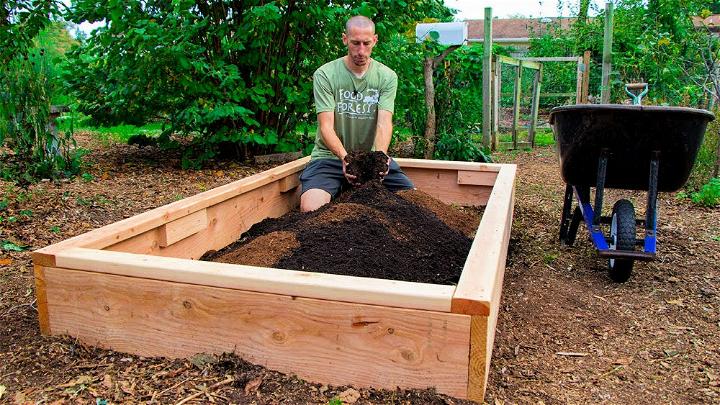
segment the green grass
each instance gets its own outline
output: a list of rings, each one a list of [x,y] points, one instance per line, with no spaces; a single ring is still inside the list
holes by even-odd
[[[58,130],[69,130],[71,125],[75,131],[81,130],[94,132],[102,140],[107,140],[111,139],[118,142],[126,143],[131,136],[141,134],[151,137],[158,137],[162,131],[162,122],[149,123],[142,126],[128,125],[120,125],[107,127],[90,125],[90,118],[82,114],[76,113],[74,115],[68,114],[59,119],[58,126]]]
[[[536,130],[535,139],[535,146],[550,146],[555,144],[554,136],[551,129],[547,128],[540,128]],[[528,141],[528,130],[522,130],[518,132],[518,142]],[[512,142],[512,134],[507,134],[499,133],[499,142]]]

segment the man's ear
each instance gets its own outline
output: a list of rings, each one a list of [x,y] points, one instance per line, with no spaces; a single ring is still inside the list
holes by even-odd
[[[379,35],[375,34],[373,36],[375,44],[379,43],[378,42],[378,36]]]
[[[342,33],[342,38],[343,44],[347,46],[348,44],[348,40],[347,36],[345,32]]]

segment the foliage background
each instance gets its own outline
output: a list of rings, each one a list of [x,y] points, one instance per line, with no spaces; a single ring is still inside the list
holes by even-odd
[[[344,22],[350,15],[363,14],[375,19],[380,42],[372,56],[396,70],[400,79],[395,113],[396,141],[420,137],[424,130],[422,60],[438,51],[437,47],[418,46],[414,38],[415,22],[448,21],[453,17],[441,0],[368,1],[266,0],[159,1],[79,0],[66,7],[65,2],[12,0],[0,6],[0,40],[4,83],[23,83],[34,88],[32,101],[19,102],[20,88],[2,90],[4,101],[1,120],[5,150],[4,177],[23,176],[28,178],[76,173],[81,166],[78,155],[68,155],[73,149],[71,132],[56,140],[45,131],[49,104],[69,104],[86,125],[119,126],[130,129],[150,124],[152,131],[145,132],[165,146],[183,148],[185,167],[197,167],[210,159],[226,157],[245,159],[255,154],[309,149],[316,132],[311,87],[312,72],[323,63],[345,54],[340,38]],[[617,0],[615,16],[612,87],[613,102],[624,102],[623,82],[641,80],[651,84],[647,103],[707,107],[710,103],[707,84],[717,71],[707,68],[705,61],[718,59],[718,43],[704,31],[693,28],[691,17],[720,11],[720,0]],[[477,145],[481,119],[481,46],[465,46],[453,52],[435,72],[438,130],[436,158],[473,160],[480,156]],[[604,15],[601,9],[598,17],[575,21],[567,31],[556,27],[532,40],[530,56],[577,56],[589,49],[593,56],[590,90],[599,96]],[[543,92],[568,92],[575,84],[575,70],[573,64],[545,64]],[[75,40],[69,37],[63,23],[106,22],[91,34]],[[699,167],[712,167],[712,145],[708,144],[699,158]],[[47,152],[51,143],[63,143],[59,149],[67,152],[59,158]],[[21,115],[25,123],[22,130],[6,130]],[[550,107],[562,100],[542,99],[543,106]],[[506,54],[511,50],[496,46],[493,53]],[[8,161],[27,160],[9,170]],[[416,156],[422,156],[422,143],[417,143]],[[20,72],[27,80],[16,80]]]
[[[162,139],[170,144],[169,134],[180,134],[192,139],[184,160],[186,166],[200,165],[206,160],[223,154],[244,158],[257,153],[297,150],[311,143],[297,129],[313,116],[311,79],[313,71],[321,65],[343,54],[340,36],[347,18],[358,13],[374,18],[381,43],[378,49],[391,48],[393,53],[378,51],[376,57],[396,70],[401,77],[398,103],[400,116],[407,115],[408,106],[417,93],[418,80],[413,69],[406,69],[418,55],[404,34],[422,17],[450,18],[450,14],[440,1],[378,1],[374,2],[301,0],[228,2],[162,1],[109,1],[98,5],[96,1],[82,0],[75,3],[69,17],[74,22],[107,20],[107,26],[97,29],[87,42],[71,52],[67,80],[70,89],[79,99],[79,110],[102,124],[139,123],[160,119],[168,124]]]

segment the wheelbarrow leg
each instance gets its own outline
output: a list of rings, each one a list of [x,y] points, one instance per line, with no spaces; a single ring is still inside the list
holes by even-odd
[[[568,231],[566,241],[567,246],[573,246],[577,233],[579,225],[583,220],[583,214],[580,206],[576,206],[573,212]],[[587,186],[578,186],[576,187],[579,199],[581,204],[590,200],[590,188]]]
[[[568,232],[570,225],[572,209],[573,201],[573,187],[568,184],[565,191],[564,201],[562,213],[559,238],[560,242],[565,245],[569,245],[572,243],[568,243]]]
[[[659,151],[653,151],[653,152],[650,164],[650,172],[648,188],[645,225],[644,251],[647,253],[656,253],[657,208],[658,180],[659,159],[660,155]]]
[[[592,223],[593,227],[599,227],[602,213],[602,209],[604,194],[604,190],[606,178],[608,158],[609,153],[607,149],[602,149],[598,161],[597,181],[595,193],[595,198],[594,215]]]

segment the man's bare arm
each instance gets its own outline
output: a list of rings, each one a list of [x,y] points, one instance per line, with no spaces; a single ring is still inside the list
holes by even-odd
[[[357,177],[347,173],[347,163],[345,160],[347,153],[334,128],[334,112],[330,111],[331,112],[324,112],[318,113],[318,118],[320,133],[325,146],[342,161],[343,171],[344,175],[351,184],[355,183]]]
[[[375,150],[384,152],[387,155],[388,150],[391,140],[393,128],[392,119],[393,113],[389,111],[380,109],[378,112],[378,119],[374,144]]]
[[[335,155],[342,160],[348,154],[335,131],[334,126],[334,112],[332,111],[318,113],[318,120],[320,133],[325,146]]]

